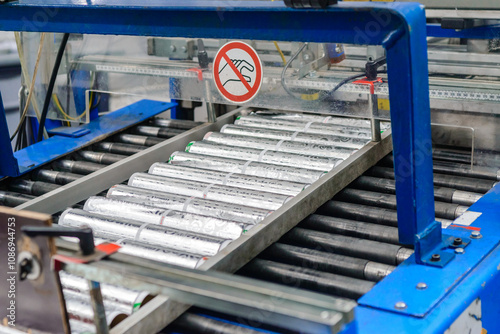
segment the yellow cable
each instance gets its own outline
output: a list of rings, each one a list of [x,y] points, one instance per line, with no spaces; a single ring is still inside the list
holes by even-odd
[[[20,118],[20,121],[16,129],[10,139],[12,141],[14,138],[18,133],[21,128],[28,111],[31,99],[33,94],[36,78],[42,51],[43,47],[44,37],[45,39],[45,33],[42,33],[40,37],[40,41],[37,56],[33,74],[27,99],[23,112]]]
[[[284,55],[277,42],[275,41],[273,42],[282,59],[284,65],[286,65],[286,59]]]
[[[55,104],[61,114],[63,114],[64,117],[71,120],[76,121],[80,120],[87,112],[87,110],[86,109],[83,113],[76,117],[73,117],[69,115],[64,111],[56,94],[53,94],[52,97]]]

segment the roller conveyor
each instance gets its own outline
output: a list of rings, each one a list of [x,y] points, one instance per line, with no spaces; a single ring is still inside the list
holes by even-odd
[[[387,164],[388,158],[360,177],[284,236],[241,270],[239,274],[345,298],[358,299],[413,253],[412,249],[399,245],[394,190],[394,179],[387,174],[393,170],[382,166]],[[255,225],[283,204],[265,208],[265,199],[278,198],[279,187],[289,189],[285,196],[294,196],[316,179],[321,178],[321,173],[308,173],[292,165],[283,167],[269,162],[265,163],[249,158],[245,160],[233,158],[219,151],[212,151],[211,155],[180,152],[172,155],[168,163],[157,163],[165,170],[155,172],[152,166],[148,174],[141,173],[151,186],[149,190],[134,182],[134,176],[129,182],[129,186],[117,185],[108,192],[107,197],[121,201],[137,203],[141,211],[134,211],[132,204],[127,206],[131,211],[119,212],[119,205],[102,213],[111,220],[132,219],[137,222],[151,224],[150,217],[168,218],[169,214],[188,213],[214,217],[224,214],[223,219],[231,222],[253,218]],[[150,145],[126,139],[125,135],[113,137],[117,142],[104,142],[93,145],[96,150],[105,152],[82,151],[75,155],[78,160],[62,159],[51,164],[57,171],[41,170],[33,175],[40,182],[51,183],[56,189],[57,185],[97,171],[132,154],[139,153]],[[487,187],[485,182],[483,187],[475,188],[476,193],[436,185],[436,216],[447,222],[457,217],[479,198]],[[261,192],[262,203],[255,197],[253,202],[246,199],[239,201],[230,196],[225,200],[218,194],[213,197],[208,196],[213,189],[222,192],[242,193]],[[140,256],[141,251],[152,245],[163,247],[159,238],[136,240],[134,253]],[[119,238],[105,230],[94,230],[98,238],[117,242]],[[172,326],[178,326],[181,321],[185,322],[182,328],[196,328],[194,318],[189,318],[193,313],[187,315]],[[308,145],[296,145],[303,148],[303,152],[297,151],[297,156],[309,155]],[[175,251],[179,243],[171,242],[166,247],[166,252]],[[146,237],[159,232],[156,227],[148,226]],[[202,255],[214,256],[219,251],[213,247]],[[233,146],[216,143],[224,147],[224,152],[230,152]],[[90,210],[88,204],[81,211],[73,211],[82,215]],[[239,203],[244,212],[235,212],[235,203]],[[157,249],[141,255],[152,260],[151,256]],[[294,179],[289,178],[294,167],[298,176]],[[184,248],[180,252],[192,252],[194,248]],[[185,227],[179,225],[173,228],[185,231]],[[122,248],[131,250],[132,242]],[[385,172],[374,176],[373,170]],[[220,321],[214,320],[213,324],[216,329]],[[164,257],[163,261],[170,263],[171,259]],[[307,133],[320,138],[324,135]],[[264,149],[248,146],[255,150]],[[186,159],[177,160],[180,155]],[[270,184],[266,190],[265,181]],[[186,186],[186,192],[179,191]],[[457,192],[463,195],[457,199]],[[268,129],[275,132],[286,131]],[[204,148],[206,143],[197,146]],[[139,186],[143,189],[132,188]]]

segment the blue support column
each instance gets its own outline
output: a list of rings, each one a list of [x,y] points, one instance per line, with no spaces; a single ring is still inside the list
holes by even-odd
[[[19,171],[17,159],[14,156],[10,139],[10,136],[7,122],[5,110],[3,104],[2,98],[0,93],[0,162],[0,175],[13,175],[15,176],[19,175]]]

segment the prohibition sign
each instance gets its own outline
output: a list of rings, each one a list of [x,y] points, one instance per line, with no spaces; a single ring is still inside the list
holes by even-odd
[[[218,51],[214,60],[213,75],[216,86],[222,96],[231,102],[238,103],[244,103],[249,101],[255,97],[259,91],[262,83],[263,74],[261,61],[256,51],[250,45],[237,41],[227,43]]]

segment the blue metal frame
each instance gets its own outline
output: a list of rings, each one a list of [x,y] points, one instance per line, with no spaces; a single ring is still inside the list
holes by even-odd
[[[4,176],[17,176],[30,171],[58,158],[63,155],[70,153],[99,140],[104,137],[141,122],[170,108],[176,106],[176,103],[171,103],[147,100],[140,101],[110,113],[77,128],[66,128],[73,130],[73,133],[67,133],[60,131],[55,135],[48,139],[37,143],[14,153],[8,141],[9,148],[1,147],[1,152],[2,159],[8,159],[0,162],[0,179]],[[6,118],[2,110],[0,98],[0,134],[9,134],[8,129],[4,132],[2,119]],[[74,134],[75,129],[79,132],[79,135]],[[0,143],[5,143],[5,141],[0,141]]]
[[[490,25],[474,27],[473,28],[457,30],[453,29],[443,29],[440,24],[427,24],[427,35],[432,37],[455,38],[478,39],[489,39],[500,38],[500,25]]]

